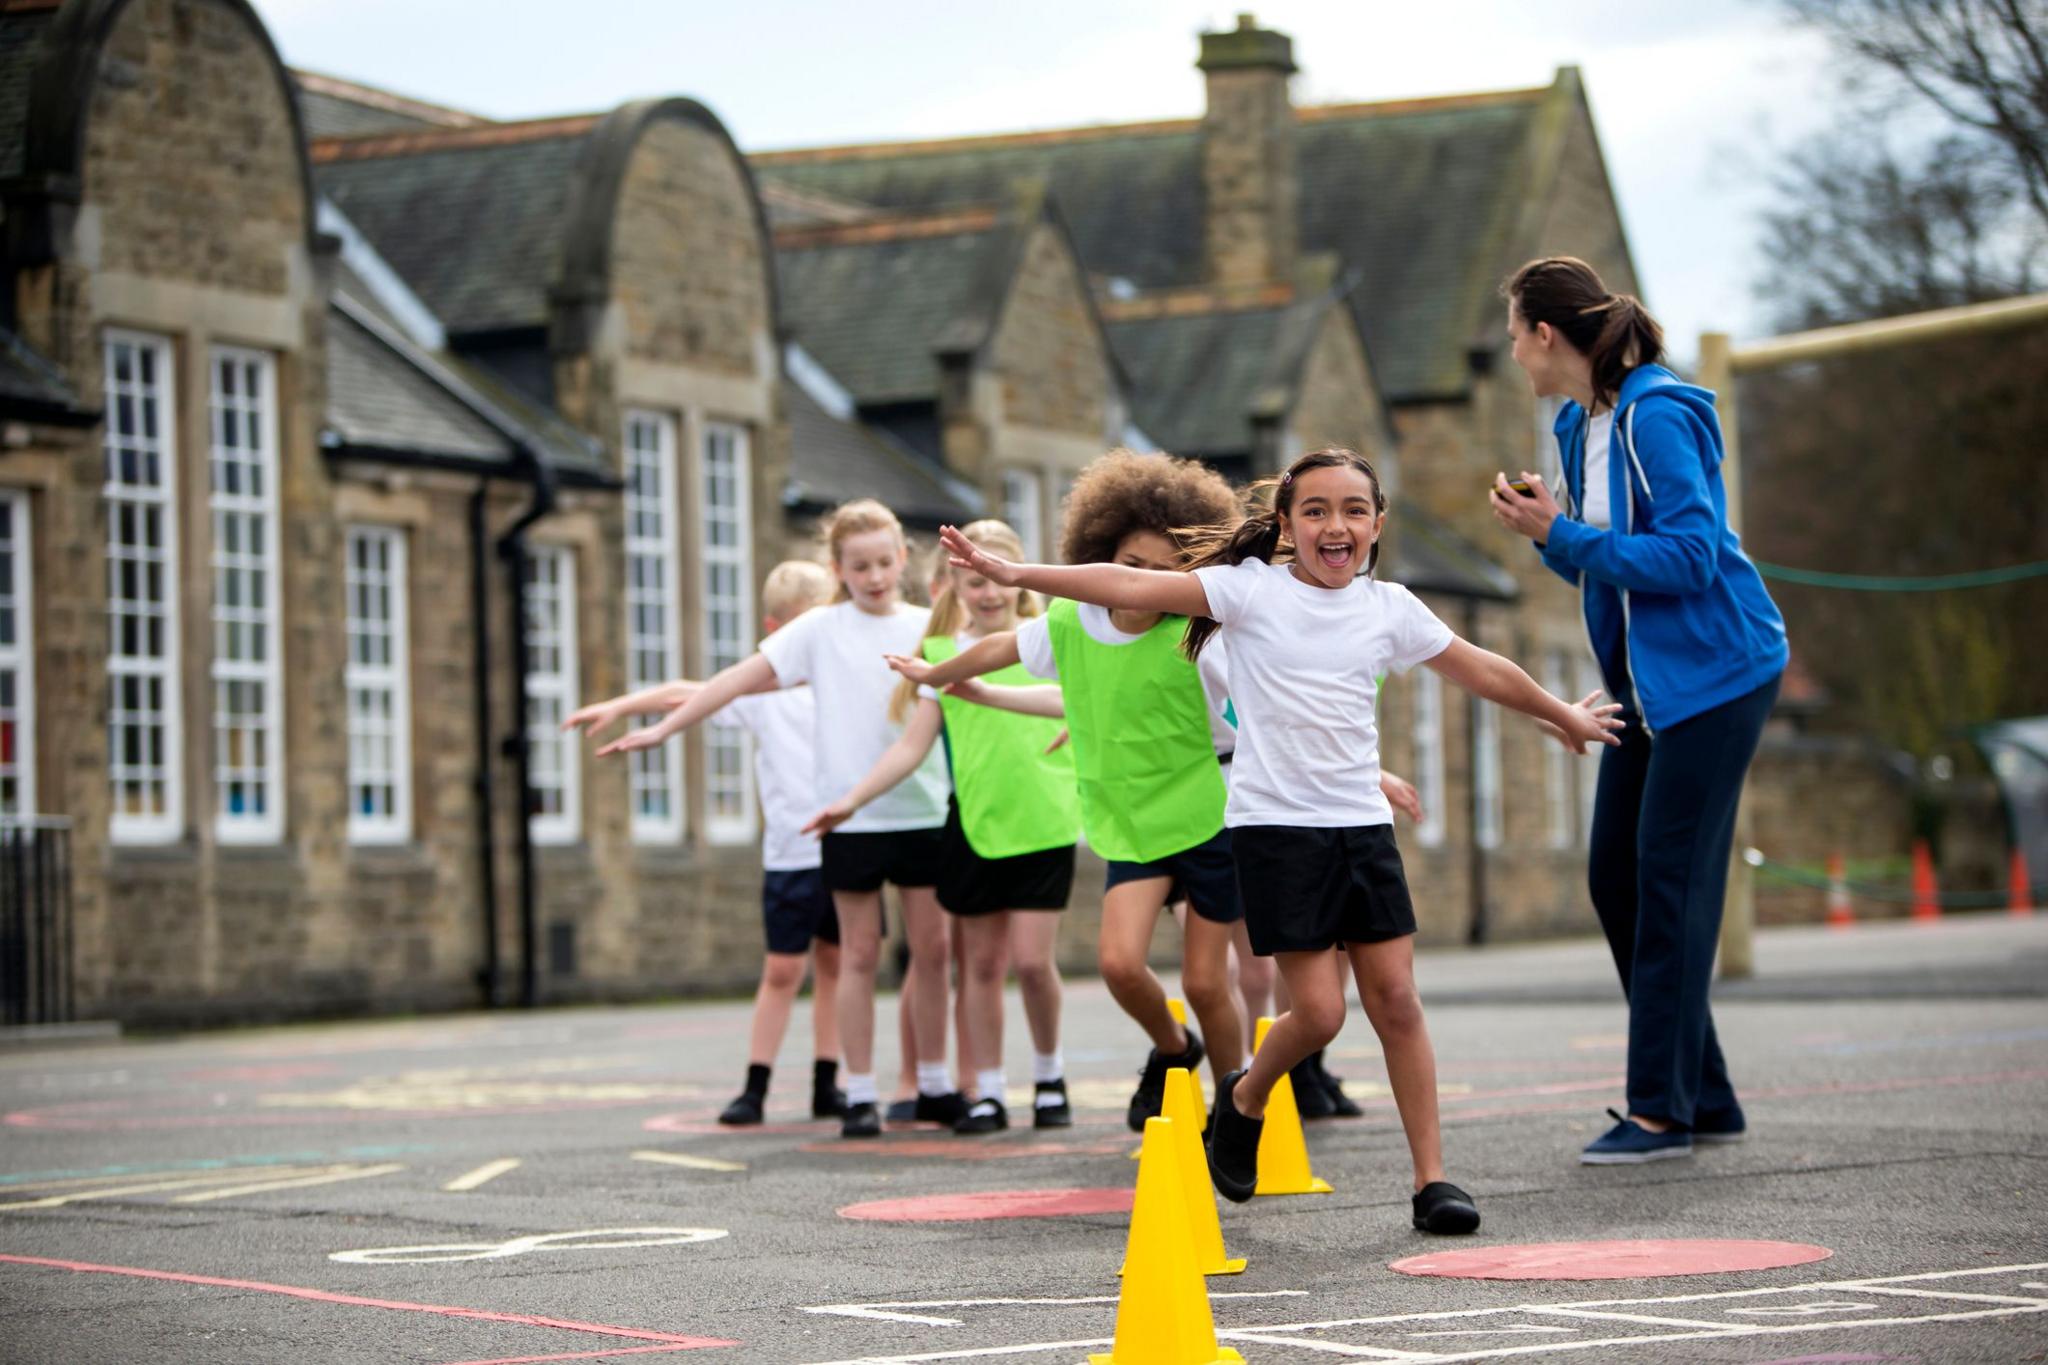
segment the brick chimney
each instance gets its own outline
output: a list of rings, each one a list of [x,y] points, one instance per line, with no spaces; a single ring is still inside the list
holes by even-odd
[[[1297,254],[1297,179],[1293,113],[1287,80],[1295,71],[1291,38],[1282,33],[1258,28],[1252,14],[1239,14],[1235,30],[1201,35],[1198,67],[1206,77],[1206,108],[1202,128],[1202,177],[1206,201],[1205,274],[1207,283],[1226,286],[1263,284],[1292,278]]]

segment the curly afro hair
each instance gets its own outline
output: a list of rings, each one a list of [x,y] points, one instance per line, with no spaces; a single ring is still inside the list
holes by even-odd
[[[1142,455],[1120,447],[1096,459],[1080,473],[1065,503],[1065,525],[1061,548],[1066,563],[1112,562],[1121,541],[1135,531],[1152,531],[1179,543],[1178,531],[1229,523],[1240,515],[1237,494],[1217,472],[1198,461],[1161,455]]]

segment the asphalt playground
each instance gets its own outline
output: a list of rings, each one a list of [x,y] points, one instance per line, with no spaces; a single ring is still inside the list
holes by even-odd
[[[809,1062],[801,1010],[763,1129],[721,1130],[712,1120],[743,1072],[746,1002],[489,1014],[0,1047],[0,1361],[519,1363],[673,1356],[750,1362],[1077,1361],[1110,1348],[1136,1162],[1123,1114],[1143,1044],[1094,980],[1069,982],[1066,1044],[1077,1126],[975,1139],[911,1127],[859,1144],[801,1116]],[[1370,1032],[1356,1011],[1329,1060],[1368,1115],[1308,1125],[1310,1161],[1333,1191],[1223,1206],[1222,1235],[1245,1272],[1207,1280],[1218,1338],[1251,1361],[1548,1359],[1591,1362],[2044,1361],[2048,1341],[2048,918],[1989,917],[1763,932],[1756,979],[1720,992],[1716,1017],[1751,1119],[1750,1141],[1647,1167],[1584,1169],[1575,1156],[1621,1101],[1624,1014],[1594,941],[1425,954],[1419,972],[1438,1052],[1450,1174],[1478,1198],[1485,1222],[1477,1236],[1448,1243],[1409,1229],[1406,1154]],[[1621,1278],[1467,1278],[1391,1271],[1456,1252],[1546,1275],[1619,1274]],[[1012,1001],[1012,1083],[1028,1078],[1028,1044]],[[1786,1261],[1762,1268],[1666,1275],[1674,1267]],[[1589,1242],[1678,1243],[1587,1251]]]

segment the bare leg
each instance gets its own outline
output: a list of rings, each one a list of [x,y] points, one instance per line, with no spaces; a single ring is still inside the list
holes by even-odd
[[[1228,976],[1228,961],[1234,927],[1207,920],[1192,912],[1186,919],[1183,948],[1182,987],[1190,1009],[1200,1022],[1213,1075],[1218,1079],[1241,1066],[1244,1055],[1244,1026]]]
[[[1163,876],[1121,883],[1105,892],[1097,958],[1103,979],[1118,1004],[1146,1033],[1162,1053],[1177,1054],[1187,1051],[1187,1036],[1168,1009],[1164,988],[1147,962],[1152,934],[1171,880]]]
[[[879,892],[832,892],[841,932],[840,977],[837,999],[840,1035],[848,1073],[861,1075],[873,1073],[875,976],[880,952],[881,901]]]
[[[1413,1158],[1415,1189],[1444,1178],[1435,1061],[1413,976],[1413,938],[1405,936],[1378,943],[1349,945],[1349,954],[1364,1010],[1380,1041],[1392,1088]]]
[[[1021,911],[1008,913],[1010,958],[1019,982],[1023,1008],[1035,1051],[1044,1055],[1059,1049],[1062,983],[1054,954],[1060,919],[1059,913],[1046,911]]]
[[[1233,928],[1232,949],[1236,989],[1244,1013],[1245,1031],[1245,1050],[1248,1055],[1253,1046],[1257,1020],[1274,1012],[1273,999],[1277,970],[1271,957],[1259,957],[1253,952],[1245,925],[1241,919]]]
[[[750,1032],[749,1059],[752,1064],[772,1067],[781,1047],[797,993],[804,978],[806,963],[805,955],[769,952],[765,957],[762,975],[755,999]]]
[[[911,951],[910,978],[915,983],[910,1002],[911,1021],[915,1042],[915,1060],[923,1063],[944,1065],[947,1059],[946,1041],[949,988],[950,945],[947,918],[931,887],[899,888]]]
[[[840,1056],[839,1023],[837,1015],[837,990],[840,972],[840,949],[838,945],[822,941],[814,941],[812,945],[813,979],[813,1001],[812,1010],[814,1045],[814,1057],[818,1060],[838,1060]]]
[[[951,957],[949,967],[953,993],[953,1009],[951,1021],[955,1043],[954,1088],[964,1094],[975,1093],[974,1081],[976,1069],[981,1063],[976,1062],[972,1053],[967,993],[965,989],[968,971],[968,962],[963,937],[956,926],[953,917],[948,915],[946,919]]]
[[[907,970],[899,987],[898,1020],[900,1066],[895,1098],[908,1099],[916,1095],[915,1061],[917,1052],[913,1022],[915,975]]]
[[[1003,985],[1008,965],[1009,913],[995,913],[957,918],[952,928],[963,947],[965,968],[960,987],[964,1025],[967,1035],[965,1051],[970,1077],[982,1070],[1000,1069],[1003,1056]],[[982,1097],[1002,1101],[1002,1095]]]
[[[1263,1118],[1271,1088],[1296,1064],[1334,1039],[1343,1025],[1345,1005],[1341,967],[1336,954],[1329,950],[1306,952],[1284,952],[1274,955],[1280,976],[1286,982],[1292,1006],[1276,1020],[1250,1066],[1233,1091],[1233,1101],[1238,1111],[1251,1118]]]

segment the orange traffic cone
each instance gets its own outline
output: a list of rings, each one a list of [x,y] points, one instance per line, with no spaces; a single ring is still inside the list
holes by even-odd
[[[2028,863],[2023,849],[2016,844],[2011,851],[2009,865],[2009,913],[2015,916],[2030,916],[2034,911],[2032,892]]]
[[[1846,883],[1844,858],[1838,850],[1829,855],[1827,862],[1827,876],[1828,880],[1826,922],[1830,926],[1844,929],[1854,924],[1854,915]]]
[[[1941,911],[1938,901],[1938,889],[1929,846],[1925,839],[1915,839],[1913,846],[1913,885],[1914,901],[1912,915],[1916,921],[1933,921],[1940,917]]]

